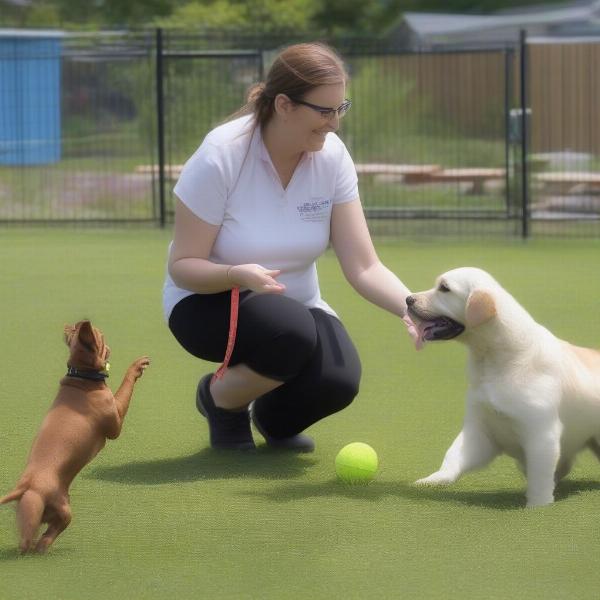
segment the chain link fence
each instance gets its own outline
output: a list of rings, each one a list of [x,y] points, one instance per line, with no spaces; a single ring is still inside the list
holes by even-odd
[[[522,40],[521,46],[489,49],[451,49],[409,53],[379,39],[327,39],[345,59],[351,76],[348,95],[354,102],[339,131],[357,165],[361,197],[372,231],[380,235],[526,236],[531,235],[591,236],[600,235],[600,129],[598,121],[600,41],[556,43],[545,40]],[[169,224],[173,215],[173,184],[182,166],[209,130],[242,106],[248,86],[262,78],[278,48],[295,40],[245,36],[201,35],[159,30],[119,34],[0,33],[0,222],[4,224],[100,223]]]

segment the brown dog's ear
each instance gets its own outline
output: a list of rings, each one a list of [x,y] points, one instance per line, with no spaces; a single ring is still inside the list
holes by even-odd
[[[474,290],[468,297],[466,309],[466,325],[471,328],[481,325],[488,321],[497,314],[495,302],[491,293],[485,290]]]
[[[97,348],[97,343],[92,327],[91,323],[88,319],[84,321],[80,322],[78,332],[78,339],[81,344],[94,352]]]
[[[65,323],[64,328],[64,339],[67,346],[69,346],[71,338],[75,330],[75,327],[71,325]]]

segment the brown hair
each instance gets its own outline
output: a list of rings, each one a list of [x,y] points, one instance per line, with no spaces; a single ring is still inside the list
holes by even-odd
[[[281,51],[269,69],[265,82],[258,83],[251,87],[248,93],[246,105],[233,116],[254,113],[256,124],[263,128],[270,120],[274,112],[274,100],[278,94],[284,94],[293,99],[301,99],[307,92],[321,85],[347,83],[348,75],[341,58],[332,48],[322,43],[303,43],[289,46]]]

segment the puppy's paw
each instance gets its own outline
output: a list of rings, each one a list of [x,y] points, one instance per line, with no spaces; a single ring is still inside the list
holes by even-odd
[[[448,474],[440,471],[439,471],[432,474],[427,477],[415,481],[415,485],[422,486],[446,486],[454,483],[455,479]]]
[[[527,499],[526,508],[537,508],[553,504],[554,500],[553,496],[548,497],[544,497]]]
[[[144,371],[150,364],[150,360],[148,356],[144,356],[137,359],[129,368],[131,373],[136,380],[141,377]]]

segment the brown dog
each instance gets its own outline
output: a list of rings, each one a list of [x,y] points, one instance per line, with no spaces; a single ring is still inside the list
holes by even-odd
[[[24,553],[31,551],[44,552],[70,523],[71,515],[68,492],[71,483],[84,466],[90,462],[105,445],[106,438],[115,439],[119,436],[129,405],[135,383],[149,364],[148,356],[139,358],[128,369],[121,385],[114,396],[105,381],[110,349],[105,343],[103,334],[85,319],[73,326],[65,325],[65,340],[70,349],[67,375],[61,379],[58,394],[45,418],[33,443],[26,468],[12,492],[0,499],[0,504],[18,500],[17,521],[20,534],[20,551]],[[36,544],[35,539],[41,523],[48,523],[48,528]]]

